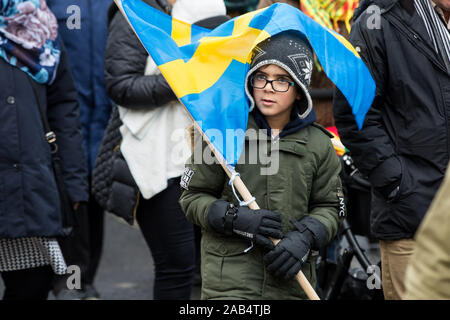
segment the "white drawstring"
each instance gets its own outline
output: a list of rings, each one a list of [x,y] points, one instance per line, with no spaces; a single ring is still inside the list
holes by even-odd
[[[233,169],[230,169],[231,175],[230,182],[229,180],[229,185],[231,186],[233,193],[235,197],[238,201],[240,206],[248,206],[248,205],[256,200],[256,199],[254,196],[253,198],[246,202],[241,200],[238,196],[235,189],[234,185],[234,181],[237,176],[240,176],[240,174]]]

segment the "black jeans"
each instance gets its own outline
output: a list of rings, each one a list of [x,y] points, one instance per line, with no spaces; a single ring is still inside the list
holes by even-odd
[[[153,257],[155,265],[154,300],[177,300],[181,299],[186,300],[190,299],[195,261],[195,246],[193,225],[187,220],[178,202],[181,194],[181,190],[179,184],[180,178],[169,181],[171,182],[168,188],[148,200],[142,200],[138,207],[136,217],[141,230]]]
[[[3,279],[5,287],[3,298],[3,300],[47,300],[49,291],[51,290],[51,286],[54,273],[50,266],[44,266],[35,268],[13,271],[0,272]]]

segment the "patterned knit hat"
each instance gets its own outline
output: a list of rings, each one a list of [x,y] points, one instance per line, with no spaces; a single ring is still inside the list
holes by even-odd
[[[269,38],[261,42],[253,49],[251,63],[249,72],[247,73],[245,89],[248,97],[251,103],[250,108],[251,112],[255,105],[254,100],[251,94],[252,90],[249,79],[254,72],[263,66],[270,64],[276,65],[284,69],[292,78],[296,82],[297,86],[302,92],[302,98],[296,106],[300,118],[304,119],[312,112],[312,101],[308,89],[310,84],[313,65],[313,52],[308,40],[300,33],[296,31],[286,31]]]

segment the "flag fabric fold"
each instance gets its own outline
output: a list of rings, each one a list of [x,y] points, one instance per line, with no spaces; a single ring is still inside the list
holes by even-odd
[[[244,142],[244,134],[248,121],[249,102],[245,94],[244,85],[252,50],[256,44],[269,37],[286,30],[297,30],[307,37],[326,74],[336,85],[347,99],[352,108],[357,124],[361,128],[366,114],[372,103],[375,92],[375,84],[367,68],[351,44],[344,38],[335,32],[324,27],[297,9],[287,4],[277,3],[269,7],[251,12],[228,21],[213,30],[206,29],[177,20],[153,8],[140,0],[114,0],[155,62],[177,96],[186,108],[192,119],[198,123],[206,137],[229,166],[235,166],[240,156]],[[219,132],[221,139],[216,139]]]

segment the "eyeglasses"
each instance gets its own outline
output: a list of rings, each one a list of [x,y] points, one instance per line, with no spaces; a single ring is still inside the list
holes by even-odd
[[[280,78],[276,80],[268,80],[266,76],[264,75],[258,74],[256,75],[251,77],[251,84],[254,88],[259,89],[264,89],[269,82],[271,85],[273,90],[277,92],[286,92],[288,91],[290,86],[295,86],[295,82],[284,78]]]

